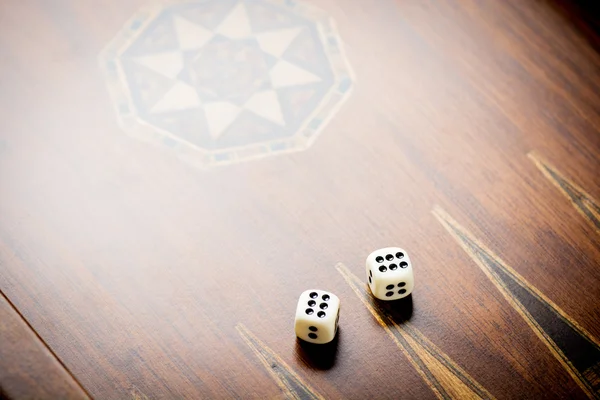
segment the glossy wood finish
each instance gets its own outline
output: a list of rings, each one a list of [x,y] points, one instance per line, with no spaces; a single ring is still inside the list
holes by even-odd
[[[0,3],[0,289],[92,398],[144,398],[585,398],[599,395],[600,360],[594,357],[600,335],[600,237],[597,223],[600,219],[600,44],[587,3],[502,1],[324,0],[313,2],[335,19],[356,77],[354,93],[307,151],[203,170],[184,163],[164,148],[150,146],[125,134],[118,125],[96,56],[145,1],[95,1],[10,1]],[[77,388],[23,325],[2,323],[4,335],[25,340],[21,350],[2,347],[3,358],[30,374],[23,382],[0,380],[4,396],[26,399],[29,388],[45,394],[45,381],[76,397]],[[410,302],[397,305],[375,303],[363,286],[364,260],[373,249],[398,245],[410,251],[417,284]],[[292,320],[298,294],[313,286],[335,292],[342,300],[339,338],[330,346],[316,349],[295,340]],[[33,365],[41,351],[48,364]]]
[[[0,398],[20,398],[35,399],[50,398],[73,399],[88,399],[87,395],[81,387],[52,353],[3,296],[0,297]]]

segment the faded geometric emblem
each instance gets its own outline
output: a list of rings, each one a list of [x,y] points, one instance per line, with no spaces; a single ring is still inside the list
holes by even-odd
[[[122,128],[140,139],[167,146],[188,161],[200,166],[226,164],[282,152],[298,151],[307,148],[349,95],[353,84],[352,75],[332,20],[314,7],[289,0],[198,0],[168,2],[140,10],[101,54],[100,58]]]

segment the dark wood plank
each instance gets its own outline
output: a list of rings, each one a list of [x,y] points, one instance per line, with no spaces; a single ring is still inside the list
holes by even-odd
[[[175,55],[165,72],[136,70],[141,83],[127,90],[139,103],[120,102],[120,94],[105,46],[116,36],[124,41],[160,14],[145,1],[54,1],[14,0],[0,3],[0,235],[0,289],[91,396],[98,398],[530,398],[582,398],[599,396],[600,280],[600,174],[600,63],[593,15],[585,16],[586,4],[570,6],[561,1],[510,1],[326,0],[312,2],[334,19],[355,76],[352,94],[308,148],[234,163],[212,157],[221,145],[249,151],[260,130],[237,136],[194,137],[204,125],[206,105],[185,124],[167,127],[162,119],[138,123],[129,116],[143,111],[140,101],[164,100]],[[399,245],[411,252],[417,285],[411,300],[398,308],[375,302],[361,284],[365,257],[376,248]],[[312,352],[295,339],[291,325],[298,294],[312,286],[334,291],[342,300],[339,339],[321,352]],[[169,22],[160,34],[116,61],[123,71],[149,54],[147,45],[173,52]],[[154,132],[147,125],[180,130],[185,139],[138,140]],[[224,165],[200,168],[194,147],[211,147],[207,160]],[[238,82],[240,91],[248,89],[243,62],[226,80]],[[182,9],[177,12],[189,23],[208,17]],[[305,92],[288,98],[299,105],[309,95]],[[179,92],[178,99],[195,100],[189,92]],[[222,0],[214,13],[235,2]],[[196,23],[194,41],[204,35]],[[175,77],[186,84],[200,78]]]
[[[85,399],[89,398],[80,385],[56,358],[39,337],[21,317],[6,298],[0,292],[0,398],[13,399],[43,399],[50,398],[73,399]]]

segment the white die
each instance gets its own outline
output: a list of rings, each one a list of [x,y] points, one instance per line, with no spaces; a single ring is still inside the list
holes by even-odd
[[[410,259],[406,251],[400,248],[393,247],[376,250],[367,257],[366,264],[366,270],[367,278],[371,291],[375,297],[381,300],[395,300],[403,298],[412,293],[414,286],[414,280],[413,271]]]
[[[307,290],[301,294],[297,306],[295,320],[295,332],[298,337],[308,342],[319,344],[324,344],[332,341],[335,337],[338,327],[340,307],[340,301],[338,297],[332,293],[321,290]]]

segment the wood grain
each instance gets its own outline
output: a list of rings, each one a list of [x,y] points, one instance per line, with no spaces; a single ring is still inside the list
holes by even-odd
[[[0,294],[0,398],[13,399],[41,399],[50,398],[73,399],[85,399],[89,398],[80,385],[56,358],[30,327],[13,308],[6,298]]]
[[[0,380],[4,396],[17,399],[84,395],[65,368],[92,398],[283,398],[309,393],[316,398],[457,398],[466,393],[476,398],[598,398],[598,365],[570,368],[568,351],[562,359],[544,337],[560,323],[535,322],[537,305],[517,297],[524,281],[594,341],[600,339],[600,237],[593,218],[600,191],[600,65],[597,17],[586,2],[463,0],[331,0],[309,1],[334,19],[356,78],[352,95],[307,149],[203,170],[181,160],[169,144],[152,145],[128,135],[120,124],[97,56],[147,1],[85,0],[9,0],[0,5],[0,289],[35,332],[20,323],[0,321],[11,347],[0,346],[1,360],[18,369],[21,380]],[[397,245],[409,250],[417,281],[407,325],[375,304],[351,276],[363,279],[365,257],[374,249]],[[293,312],[299,294],[311,286],[335,292],[341,299],[340,335],[334,350],[319,358],[298,344],[293,333]],[[591,201],[568,197],[529,156],[535,153]],[[509,266],[519,279],[505,289],[484,266]],[[431,211],[442,209],[472,240],[459,240]],[[481,257],[503,262],[482,264]],[[351,275],[339,274],[340,262]],[[469,243],[486,244],[476,251]]]

